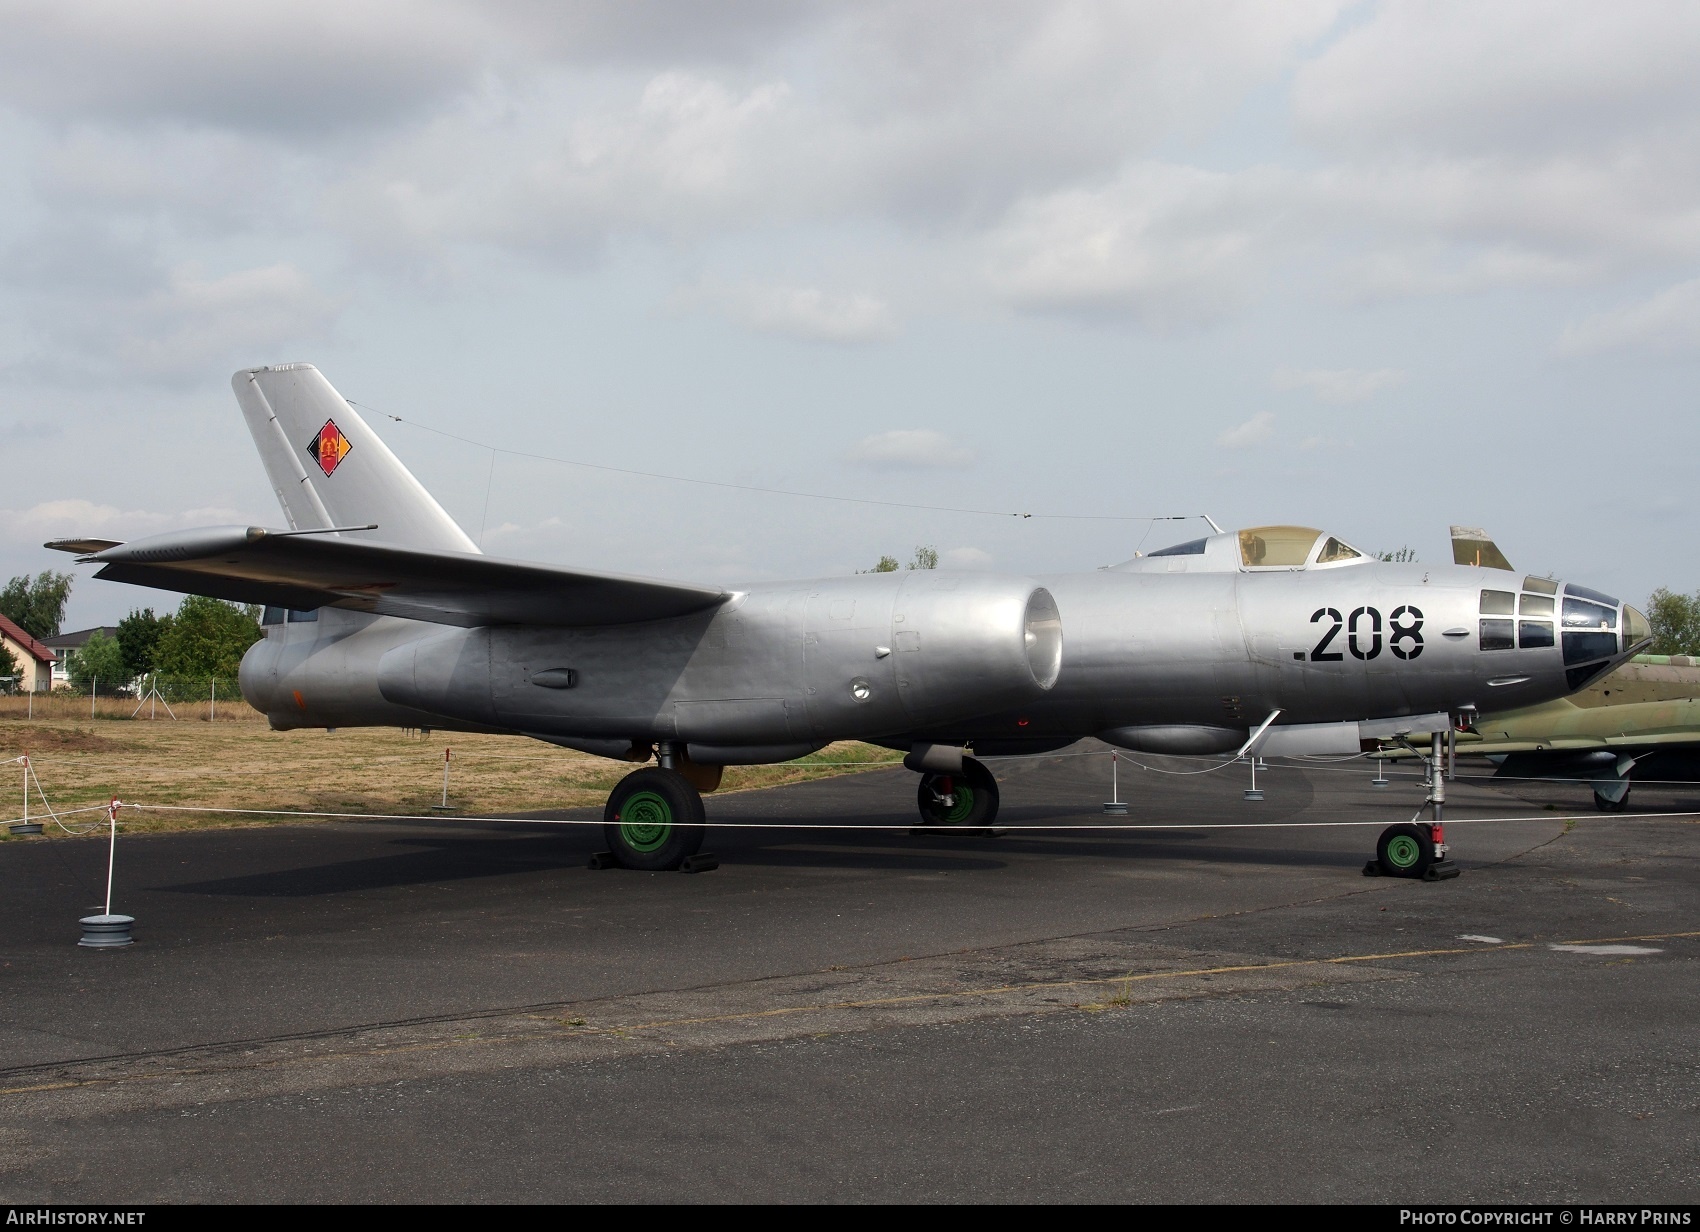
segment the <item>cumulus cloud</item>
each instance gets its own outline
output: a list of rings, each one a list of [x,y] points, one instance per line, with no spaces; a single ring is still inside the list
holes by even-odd
[[[940,562],[944,567],[954,569],[989,569],[993,564],[995,559],[991,553],[977,547],[969,546],[962,546],[943,550],[940,554]]]
[[[847,460],[869,468],[898,470],[953,469],[972,465],[974,453],[958,445],[943,433],[929,429],[898,429],[868,436],[851,448],[846,455]]]
[[[1277,220],[1267,208],[1267,196],[1285,176],[1275,172],[1228,175],[1172,164],[1147,163],[1130,169],[1104,189],[1069,189],[1018,203],[988,238],[992,254],[987,275],[993,287],[1018,306],[1039,309],[1121,311],[1158,325],[1213,319],[1240,305],[1271,255],[1269,245]]]
[[[174,512],[124,509],[78,497],[41,502],[24,509],[0,509],[0,542],[35,548],[48,539],[87,536],[125,540],[176,528],[241,523],[245,516],[234,509],[218,507],[197,508]]]
[[[1360,402],[1383,390],[1403,382],[1407,375],[1403,370],[1388,368],[1372,370],[1350,369],[1313,369],[1305,370],[1283,367],[1271,374],[1271,386],[1282,390],[1305,389],[1313,393],[1322,402],[1338,405]]]
[[[223,363],[324,336],[341,307],[336,300],[318,290],[306,274],[287,262],[208,278],[196,262],[174,269],[165,285],[135,305],[117,348],[118,359],[155,375],[201,374],[216,362]]]
[[[1592,315],[1564,329],[1556,349],[1561,355],[1580,356],[1609,351],[1638,351],[1667,354],[1688,353],[1700,350],[1700,278],[1674,285],[1642,301]]]
[[[751,284],[729,288],[701,287],[682,290],[672,298],[676,308],[706,304],[755,331],[829,343],[865,343],[894,337],[897,323],[889,305],[879,297],[866,293],[833,293],[816,288]]]
[[[356,5],[329,0],[250,0],[237,6],[202,0],[143,6],[108,0],[67,5],[45,0],[6,0],[0,7],[8,37],[0,41],[0,96],[15,106],[62,118],[166,119],[220,127],[313,131],[397,116],[463,86],[487,52],[491,31],[474,6],[442,0],[370,0]]]
[[[1275,415],[1268,411],[1260,411],[1247,421],[1220,434],[1217,438],[1218,445],[1230,449],[1242,449],[1256,446],[1270,439],[1274,433]]]

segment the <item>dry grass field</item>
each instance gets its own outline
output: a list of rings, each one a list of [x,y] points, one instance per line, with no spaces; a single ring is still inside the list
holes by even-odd
[[[22,698],[0,698],[0,820],[12,821],[22,814],[22,770],[14,759],[26,753],[54,809],[98,804],[113,796],[137,804],[188,805],[217,809],[279,809],[335,812],[422,814],[442,802],[444,747],[452,749],[449,804],[457,815],[490,815],[600,805],[611,787],[633,767],[517,737],[435,732],[426,737],[392,728],[272,732],[260,716],[240,702],[219,706],[218,722],[208,722],[204,703],[195,717],[178,707],[179,718],[130,717],[136,702],[98,702],[91,720],[88,698],[54,698],[50,717],[23,718]],[[896,762],[900,754],[848,741],[783,766],[727,768],[721,792],[744,790],[867,769],[858,762]],[[125,810],[119,819],[130,830],[177,829],[210,825],[277,824],[289,819],[245,817],[237,813],[149,813]],[[31,817],[43,810],[32,792]],[[84,814],[79,822],[89,825],[100,815]],[[0,842],[12,837],[0,827]]]

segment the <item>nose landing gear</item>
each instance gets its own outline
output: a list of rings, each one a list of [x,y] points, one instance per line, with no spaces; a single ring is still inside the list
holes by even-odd
[[[1461,870],[1447,858],[1449,848],[1445,841],[1442,818],[1445,800],[1444,733],[1433,733],[1428,771],[1429,796],[1424,804],[1432,809],[1432,819],[1426,823],[1414,821],[1387,827],[1378,838],[1375,858],[1366,863],[1362,873],[1366,876],[1392,876],[1433,881],[1444,880],[1458,876]]]

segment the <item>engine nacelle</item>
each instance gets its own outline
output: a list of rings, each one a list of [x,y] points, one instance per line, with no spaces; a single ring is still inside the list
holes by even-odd
[[[377,688],[389,703],[537,734],[602,738],[675,739],[724,751],[737,746],[798,747],[837,739],[879,737],[1037,699],[1056,682],[1062,659],[1062,621],[1048,591],[1025,579],[918,571],[892,575],[868,575],[745,592],[714,612],[675,620],[589,629],[501,628],[445,631],[386,653],[377,669]]]

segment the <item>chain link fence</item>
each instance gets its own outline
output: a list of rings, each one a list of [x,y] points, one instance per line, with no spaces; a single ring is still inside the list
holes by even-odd
[[[61,682],[50,692],[0,694],[0,717],[14,719],[126,719],[191,720],[225,722],[264,721],[264,717],[243,700],[237,678],[162,674],[151,674],[132,680],[106,682],[97,679],[81,686]]]

